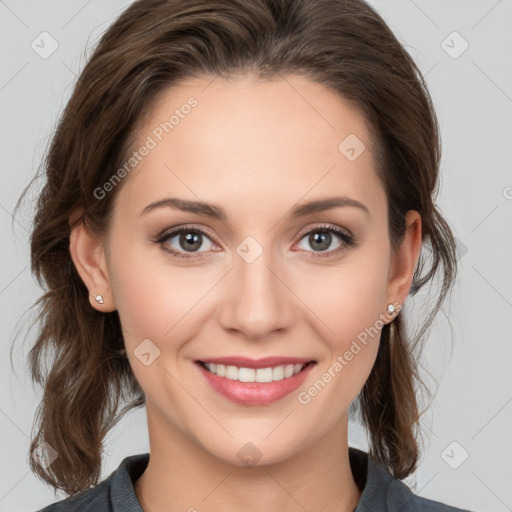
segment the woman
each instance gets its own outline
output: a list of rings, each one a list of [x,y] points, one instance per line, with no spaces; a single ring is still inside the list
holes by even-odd
[[[107,31],[82,73],[60,121],[46,160],[47,182],[39,198],[32,240],[32,269],[48,291],[41,300],[41,330],[29,357],[33,376],[45,389],[31,446],[33,472],[71,496],[44,511],[196,510],[460,510],[416,496],[400,481],[417,468],[419,407],[415,391],[420,383],[414,347],[429,326],[456,277],[455,245],[452,232],[434,203],[440,158],[436,116],[420,72],[379,15],[362,0],[300,0],[216,1],[141,0],[133,3]],[[127,457],[107,480],[98,484],[104,436],[128,409],[146,405],[151,453]],[[408,338],[403,308],[409,294],[414,294],[438,276],[442,287],[415,341]],[[369,435],[370,454],[347,446],[348,410],[355,400]],[[53,350],[50,373],[42,373],[46,350]]]

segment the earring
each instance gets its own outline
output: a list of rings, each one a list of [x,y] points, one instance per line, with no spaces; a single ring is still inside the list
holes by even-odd
[[[95,300],[100,304],[103,304],[104,302],[103,298],[101,294],[99,294],[95,296]]]
[[[394,314],[396,309],[394,305],[390,303],[387,307],[387,314],[390,315]]]

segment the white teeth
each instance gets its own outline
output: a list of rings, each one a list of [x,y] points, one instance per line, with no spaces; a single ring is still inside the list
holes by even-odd
[[[291,365],[287,365],[284,370],[284,377],[287,378],[292,376],[294,372],[294,365],[290,364]]]
[[[238,369],[238,380],[242,382],[255,382],[256,372],[256,370],[252,368],[247,368],[243,367]]]
[[[239,367],[231,365],[226,366],[221,364],[209,363],[204,364],[210,372],[232,380],[238,380],[242,382],[267,382],[278,381],[295,375],[302,370],[305,364],[293,364],[257,369],[243,367]]]
[[[284,366],[277,366],[279,367],[274,367],[272,370],[272,380],[275,381],[282,380],[284,377]]]
[[[222,377],[224,377],[226,373],[226,367],[225,365],[217,364],[216,367],[216,372],[213,372]]]
[[[226,369],[225,373],[225,377],[232,380],[238,380],[238,368],[235,366],[227,366]]]
[[[256,370],[256,376],[255,381],[258,382],[272,382],[273,378],[273,375],[272,368],[262,368]]]

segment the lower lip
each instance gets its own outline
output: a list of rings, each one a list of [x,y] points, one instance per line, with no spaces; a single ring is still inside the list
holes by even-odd
[[[277,381],[265,383],[235,381],[212,373],[205,369],[200,363],[195,362],[211,387],[220,394],[234,402],[247,405],[266,405],[279,400],[296,390],[304,381],[313,367],[315,363],[310,363],[294,376]]]

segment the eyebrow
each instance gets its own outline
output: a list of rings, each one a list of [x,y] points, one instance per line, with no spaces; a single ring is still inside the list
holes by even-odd
[[[227,220],[227,216],[223,209],[216,205],[200,201],[194,201],[177,198],[167,198],[151,203],[145,207],[141,214],[144,215],[156,209],[166,207],[196,214],[208,216],[220,220]],[[292,218],[297,218],[324,211],[340,207],[354,207],[360,209],[369,217],[371,217],[369,210],[364,204],[354,199],[341,196],[309,201],[294,207],[289,215]]]

